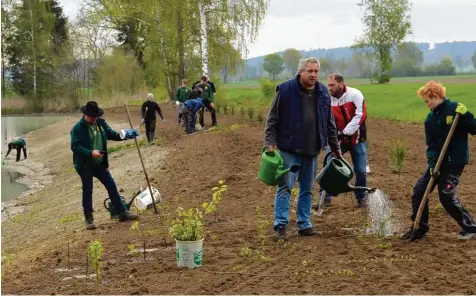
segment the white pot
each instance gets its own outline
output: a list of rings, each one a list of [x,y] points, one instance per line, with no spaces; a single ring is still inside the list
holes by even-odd
[[[136,204],[136,206],[139,210],[143,210],[148,208],[146,207],[151,204],[152,204],[152,199],[151,197],[149,188],[147,188],[139,194],[136,198],[135,200]],[[153,192],[155,203],[160,203],[161,201],[161,197],[160,192],[156,189],[152,187],[151,188],[152,192]]]
[[[178,267],[186,267],[191,269],[196,268],[202,265],[203,247],[203,238],[198,241],[182,241],[176,240],[176,258]]]

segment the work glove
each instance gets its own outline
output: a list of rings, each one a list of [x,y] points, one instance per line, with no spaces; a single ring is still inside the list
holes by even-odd
[[[460,103],[458,103],[458,104],[455,111],[457,112],[455,113],[461,113],[459,114],[463,115],[467,112],[467,108],[464,104]]]
[[[143,118],[141,121],[141,124],[144,124],[145,122],[145,120]]]
[[[433,167],[430,167],[429,170],[430,176],[433,177],[437,178],[439,176],[439,172],[435,172]]]
[[[162,122],[165,123],[167,121],[164,119],[162,119]]]
[[[125,134],[125,139],[133,139],[140,135],[139,134],[136,129],[130,129],[126,130],[120,130],[122,131],[120,132]]]

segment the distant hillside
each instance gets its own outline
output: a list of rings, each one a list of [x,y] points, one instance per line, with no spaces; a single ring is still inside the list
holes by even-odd
[[[424,64],[431,64],[438,63],[442,57],[447,56],[454,60],[458,57],[464,60],[469,60],[476,50],[476,41],[472,41],[468,42],[454,42],[436,43],[433,49],[429,51],[430,45],[429,43],[415,43],[424,53]],[[307,57],[312,56],[320,58],[330,58],[335,59],[350,58],[352,55],[352,51],[350,47],[340,47],[342,48],[324,49],[318,49],[307,51],[301,51],[302,57]],[[264,56],[246,59],[247,66],[252,67],[256,67],[262,64]],[[283,52],[277,52],[281,54]]]

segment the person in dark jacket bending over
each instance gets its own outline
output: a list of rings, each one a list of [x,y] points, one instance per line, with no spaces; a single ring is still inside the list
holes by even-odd
[[[153,94],[149,93],[147,97],[147,101],[143,103],[141,110],[142,121],[145,125],[146,132],[146,136],[149,144],[153,143],[154,139],[155,130],[156,124],[156,111],[161,118],[163,123],[165,123],[165,120],[162,114],[162,112],[158,104],[154,100]]]
[[[462,229],[460,233],[462,239],[476,238],[476,224],[471,216],[459,200],[456,194],[456,188],[460,182],[460,178],[465,166],[469,161],[468,134],[476,135],[476,120],[472,113],[461,103],[453,102],[446,98],[446,89],[439,83],[430,81],[418,90],[418,96],[422,98],[427,107],[431,110],[424,123],[427,148],[426,153],[428,165],[424,174],[416,183],[413,189],[412,200],[412,221],[414,221],[428,184],[432,176],[436,177],[433,189],[437,186],[440,201],[446,211],[459,225]],[[428,222],[429,216],[429,209],[427,201],[419,223],[419,228],[414,231],[412,227],[400,237],[412,241],[424,238],[429,230]],[[456,128],[438,172],[433,171],[456,114],[460,113],[460,120]]]
[[[119,214],[119,221],[135,220],[139,217],[133,214],[126,209],[122,203],[114,180],[109,170],[107,147],[107,140],[122,141],[122,140],[135,138],[138,134],[136,130],[132,130],[123,137],[118,133],[110,128],[104,119],[100,118],[104,113],[95,101],[91,101],[80,108],[84,115],[82,119],[74,125],[71,131],[71,149],[73,152],[73,160],[75,169],[81,178],[82,186],[82,204],[85,217],[86,229],[90,230],[96,228],[93,216],[93,205],[92,201],[93,185],[93,177],[96,177],[105,187],[113,205]]]
[[[19,138],[15,139],[9,143],[8,144],[8,150],[6,154],[5,159],[7,158],[13,148],[17,150],[16,161],[17,163],[20,159],[21,155],[21,150],[23,150],[24,158],[25,159],[27,158],[26,141],[22,138]]]
[[[320,65],[317,59],[311,57],[299,61],[299,74],[294,78],[279,85],[267,119],[265,131],[265,145],[267,152],[278,148],[284,161],[284,167],[288,168],[294,165],[300,165],[300,170],[296,173],[288,173],[282,177],[277,188],[274,210],[274,228],[277,239],[286,239],[286,231],[289,215],[291,190],[298,176],[299,194],[297,205],[297,220],[298,234],[302,236],[310,236],[320,234],[313,229],[310,219],[313,194],[312,190],[317,168],[317,156],[320,150],[329,145],[335,157],[342,158],[337,138],[337,131],[331,107],[331,102],[328,91],[325,85],[318,81],[318,77]]]

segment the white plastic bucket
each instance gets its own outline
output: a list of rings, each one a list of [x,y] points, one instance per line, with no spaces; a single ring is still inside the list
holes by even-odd
[[[139,194],[140,195],[136,197],[135,203],[136,201],[136,206],[139,210],[143,210],[147,208],[148,205],[152,204],[152,199],[150,193],[149,188],[147,188]],[[152,187],[151,187],[154,197],[155,203],[160,203],[161,201],[161,197],[160,192],[156,189]]]
[[[199,267],[202,265],[203,253],[203,239],[197,241],[180,241],[176,240],[176,258],[178,267],[186,267],[191,269]]]

